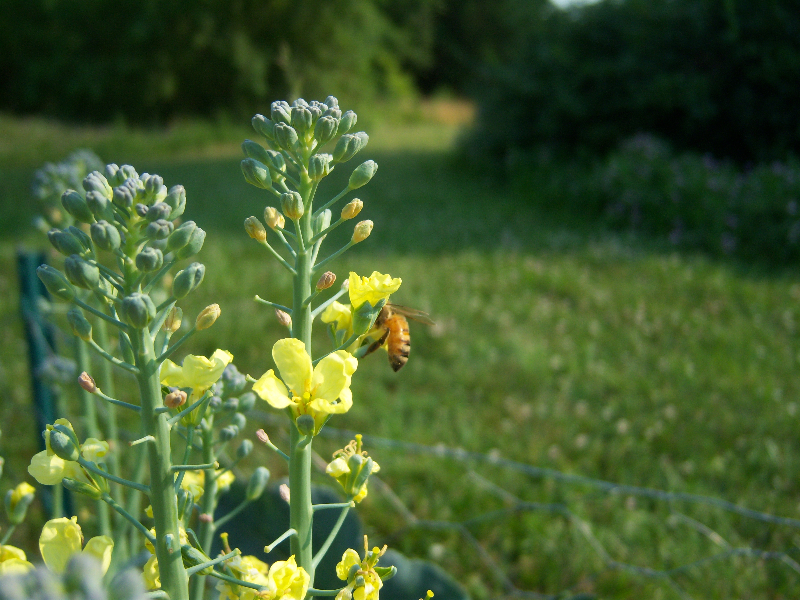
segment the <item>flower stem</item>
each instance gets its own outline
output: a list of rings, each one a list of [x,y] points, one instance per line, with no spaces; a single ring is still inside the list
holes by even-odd
[[[210,554],[214,533],[217,526],[212,519],[216,508],[217,484],[214,474],[214,467],[204,470],[203,496],[201,500],[201,512],[212,517],[208,519],[201,519],[198,534],[198,538],[201,548],[206,554]],[[213,446],[213,438],[214,414],[209,414],[202,422],[201,426],[202,452],[202,460],[206,463],[213,463],[216,459]],[[206,576],[197,574],[192,581],[191,594],[192,600],[202,600],[204,595]]]

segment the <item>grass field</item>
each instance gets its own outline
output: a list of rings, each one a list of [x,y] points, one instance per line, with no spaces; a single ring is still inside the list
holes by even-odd
[[[531,208],[537,189],[513,191],[491,173],[460,165],[453,150],[458,125],[429,117],[367,129],[372,139],[362,154],[381,165],[375,179],[357,195],[365,202],[363,216],[376,222],[372,237],[333,266],[340,279],[350,270],[387,272],[405,281],[393,301],[428,311],[437,322],[433,328],[412,325],[413,349],[409,365],[395,375],[381,355],[362,361],[353,384],[355,406],[331,425],[399,441],[454,448],[617,483],[718,497],[749,509],[800,519],[798,468],[800,277],[794,272],[765,272],[672,251],[656,242],[597,230],[589,223],[566,226]],[[452,460],[377,447],[371,452],[382,465],[381,477],[416,518],[460,522],[507,509],[502,518],[472,521],[468,525],[488,556],[483,556],[455,532],[418,528],[393,536],[407,524],[390,496],[376,488],[360,511],[376,544],[384,539],[411,556],[433,559],[463,582],[475,599],[507,597],[498,570],[520,589],[547,595],[584,593],[604,598],[792,598],[800,594],[800,576],[787,559],[743,555],[698,563],[665,579],[645,570],[670,570],[737,547],[798,555],[798,529],[749,519],[712,506],[685,501],[665,502],[522,473],[491,462]],[[18,319],[14,255],[16,245],[44,247],[45,241],[27,228],[33,213],[28,191],[32,170],[46,160],[59,160],[74,146],[93,145],[103,159],[162,174],[167,184],[185,184],[192,218],[209,233],[199,259],[208,266],[202,293],[188,301],[187,315],[217,301],[224,312],[213,330],[194,339],[188,352],[208,354],[216,347],[230,348],[241,371],[259,375],[270,367],[270,346],[282,334],[270,311],[252,302],[254,294],[279,302],[289,302],[290,278],[241,230],[244,217],[261,214],[267,197],[244,182],[239,171],[238,141],[255,135],[242,127],[184,124],[167,134],[79,129],[3,118],[0,175],[3,242],[0,246],[0,389],[4,393],[1,452],[6,457],[5,489],[22,476],[37,435],[27,418],[28,394],[24,344]],[[509,510],[519,501],[566,505],[571,512]],[[319,441],[326,453],[342,445],[341,439]],[[317,354],[328,347],[323,331],[315,341]],[[283,475],[280,464],[268,458],[274,476]],[[351,233],[341,228],[332,238],[344,242]],[[639,574],[611,561],[641,567]],[[341,189],[335,181],[325,188],[329,194]]]

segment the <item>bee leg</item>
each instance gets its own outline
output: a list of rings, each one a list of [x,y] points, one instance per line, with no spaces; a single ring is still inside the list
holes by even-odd
[[[364,356],[368,355],[375,351],[384,345],[389,334],[389,329],[385,329],[381,337],[371,344],[368,349],[365,353]]]

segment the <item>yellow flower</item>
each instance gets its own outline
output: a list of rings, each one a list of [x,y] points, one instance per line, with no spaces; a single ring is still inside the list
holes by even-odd
[[[9,545],[0,545],[0,576],[23,574],[35,568],[27,559],[24,551],[16,547]]]
[[[66,477],[94,486],[94,484],[84,472],[78,462],[64,460],[54,454],[49,444],[50,432],[54,427],[48,424],[45,434],[46,449],[34,455],[28,468],[28,472],[42,485],[55,485],[60,483],[62,479]],[[89,437],[80,447],[83,458],[96,463],[109,452],[109,443]],[[55,425],[63,425],[74,431],[69,421],[65,419],[59,419],[55,421]]]
[[[252,588],[238,587],[238,593],[234,593],[229,583],[221,581],[217,584],[220,600],[302,600],[306,595],[310,581],[310,577],[303,568],[297,566],[293,555],[286,561],[278,561],[268,568],[267,564],[252,556],[241,556],[225,561],[238,578],[264,587],[260,592]]]
[[[161,588],[160,574],[156,556],[153,554],[143,567],[143,575],[146,587],[149,590],[155,590]]]
[[[369,302],[373,307],[377,305],[379,301],[386,299],[400,287],[402,280],[399,278],[393,278],[389,275],[384,275],[375,271],[369,277],[359,276],[355,272],[350,272],[349,281],[349,296],[353,309],[357,309],[365,302]]]
[[[334,301],[324,310],[320,316],[321,321],[325,323],[335,323],[335,328],[337,332],[343,330],[347,331],[345,338],[349,337],[352,333],[352,313],[350,305],[342,304],[336,301]]]
[[[334,460],[329,463],[326,468],[326,473],[338,481],[347,495],[357,504],[367,496],[367,484],[369,475],[380,470],[380,466],[362,450],[361,434],[357,434],[355,439],[342,449],[334,452]],[[356,473],[352,473],[350,458],[354,455],[358,455],[364,459],[353,464],[358,466]],[[358,484],[364,469],[368,469],[366,477]]]
[[[42,557],[47,567],[55,573],[59,574],[63,573],[71,557],[79,552],[95,557],[101,564],[103,574],[107,571],[110,565],[114,542],[109,536],[98,536],[90,539],[82,550],[82,532],[75,516],[70,519],[64,517],[50,520],[44,525],[39,541],[39,546]]]
[[[383,586],[382,581],[375,568],[380,558],[387,550],[386,545],[381,549],[374,547],[371,552],[367,548],[367,539],[365,535],[365,556],[363,561],[355,550],[351,549],[346,550],[336,568],[337,577],[342,580],[347,581],[353,567],[357,565],[358,569],[355,575],[360,575],[363,579],[363,585],[356,585],[357,577],[351,577],[348,585],[340,594],[344,597],[344,590],[350,591],[353,600],[379,600],[379,591]]]
[[[315,434],[319,431],[329,414],[338,414],[346,412],[352,405],[352,394],[350,389],[351,377],[357,368],[357,360],[347,352],[342,350],[327,355],[314,367],[302,341],[292,338],[286,338],[274,343],[272,354],[283,380],[279,379],[271,369],[253,384],[253,391],[275,408],[280,409],[291,407],[294,419],[303,414],[310,414],[315,420]]]
[[[26,482],[22,482],[15,487],[11,494],[9,504],[9,513],[12,513],[24,496],[35,494],[35,488]]]
[[[101,462],[100,459],[104,457],[109,451],[109,446],[108,442],[99,440],[95,438],[87,438],[83,444],[81,444],[81,455],[88,461],[97,463]]]
[[[160,377],[162,385],[184,388],[192,388],[192,399],[197,400],[220,378],[225,368],[233,360],[233,355],[226,351],[217,349],[210,358],[192,355],[187,355],[184,360],[182,366],[178,366],[170,360],[165,360],[161,368]]]

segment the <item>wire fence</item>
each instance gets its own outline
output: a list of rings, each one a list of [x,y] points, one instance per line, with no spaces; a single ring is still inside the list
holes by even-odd
[[[389,534],[391,540],[415,530],[431,532],[451,531],[457,533],[479,559],[485,570],[507,597],[554,600],[580,596],[579,588],[611,571],[624,572],[634,576],[658,581],[684,599],[695,598],[675,579],[698,568],[739,557],[755,561],[771,561],[794,573],[796,585],[800,586],[800,548],[795,542],[780,551],[733,545],[711,527],[677,509],[676,504],[708,506],[771,526],[784,527],[800,531],[800,519],[779,516],[747,508],[717,497],[628,485],[582,476],[502,458],[492,453],[478,453],[442,445],[432,446],[363,434],[365,445],[371,448],[382,447],[406,456],[423,455],[443,460],[457,461],[467,466],[466,472],[473,483],[503,502],[503,508],[482,512],[462,520],[422,519],[417,517],[393,489],[378,477],[370,478],[371,485],[382,494],[402,518],[404,525]],[[474,465],[486,465],[511,471],[533,479],[550,480],[569,486],[588,488],[592,492],[577,497],[574,501],[617,495],[652,499],[669,505],[668,525],[685,525],[707,539],[717,551],[697,559],[667,568],[645,567],[616,559],[595,534],[589,521],[581,517],[565,502],[545,503],[525,501],[482,476],[474,469]],[[563,517],[578,531],[602,563],[603,568],[583,577],[581,582],[556,594],[548,594],[519,588],[504,568],[472,531],[477,525],[504,520],[514,515],[527,512],[546,513]],[[321,435],[336,439],[353,439],[355,432],[326,426]],[[265,412],[261,417],[265,422],[276,423]],[[317,456],[319,466],[323,468],[327,461]]]

